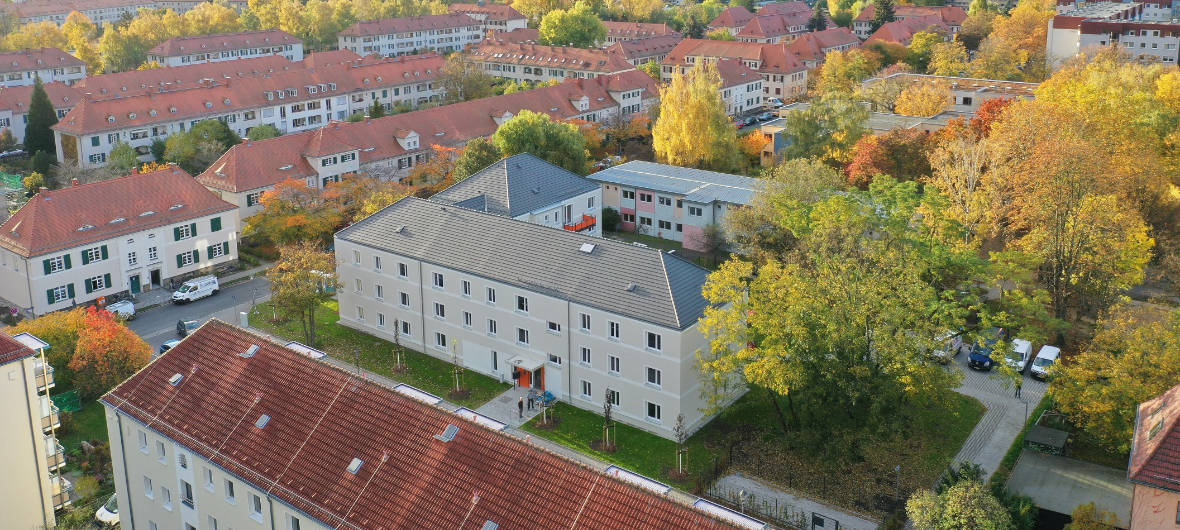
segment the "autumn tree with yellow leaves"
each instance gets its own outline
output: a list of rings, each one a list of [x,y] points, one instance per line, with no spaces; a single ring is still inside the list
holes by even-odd
[[[936,115],[948,109],[954,99],[948,86],[939,82],[917,82],[905,88],[899,95],[895,104],[895,112],[901,115],[927,117]]]
[[[661,112],[652,129],[653,147],[658,161],[673,165],[727,171],[734,169],[738,162],[738,148],[736,130],[729,117],[720,94],[721,79],[715,65],[701,61],[686,74],[676,73],[668,86],[661,91],[661,107],[667,111]]]

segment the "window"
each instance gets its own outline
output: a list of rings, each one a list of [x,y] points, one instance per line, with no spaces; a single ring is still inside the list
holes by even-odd
[[[663,206],[671,206],[672,204],[672,199],[669,197],[658,196],[658,203]]]
[[[680,223],[676,223],[675,228],[676,232],[683,232],[683,225]]]
[[[681,199],[677,199],[676,202],[676,208],[679,209],[683,207],[683,200]]]
[[[148,256],[149,262],[154,262],[158,260],[158,252],[157,247],[153,246],[148,248]]]
[[[236,498],[235,494],[234,483],[230,480],[225,480],[226,501],[232,504],[236,502]]]
[[[620,338],[620,327],[619,323],[612,321],[608,323],[608,337],[616,340]]]
[[[161,498],[162,506],[166,509],[171,510],[171,494],[170,490],[166,487],[161,486]]]
[[[381,257],[379,256],[374,256],[374,266],[375,270],[380,271],[382,270],[382,264]]]
[[[183,480],[180,481],[181,503],[190,508],[194,508],[194,501],[192,488],[191,484]]]
[[[647,419],[652,421],[659,422],[661,419],[661,406],[647,401],[646,407],[647,411]]]
[[[140,430],[137,434],[138,439],[138,443],[140,451],[144,453],[148,453],[148,443],[147,439],[146,432]]]
[[[149,526],[149,530],[158,530],[158,528],[157,524],[153,521],[148,521]]]
[[[548,357],[549,363],[559,366],[563,365],[562,364],[562,359],[560,356],[553,354],[549,354]]]
[[[525,345],[529,345],[529,334],[528,330],[521,328],[517,328],[517,342]]]
[[[432,274],[433,278],[433,286],[437,288],[444,288],[444,276],[440,273],[436,272]]]
[[[215,232],[220,231],[222,227],[222,221],[220,217],[215,217],[210,220],[210,231]]]
[[[619,392],[615,390],[608,389],[607,396],[608,402],[615,406],[620,406],[621,401]]]
[[[658,224],[658,225],[661,230],[668,230],[672,229],[672,223],[668,221],[660,220],[659,219]]]
[[[84,285],[87,293],[89,293],[110,287],[110,274],[105,274],[84,280]]]
[[[623,213],[621,214],[622,218],[622,221],[627,223],[631,223],[635,222],[635,215],[633,214],[627,213]]]
[[[357,319],[361,321],[365,321],[364,307],[360,306],[356,306],[356,311]]]
[[[165,446],[163,442],[156,442],[156,448],[157,460],[162,463],[165,463],[166,459],[166,451]]]
[[[181,253],[176,256],[177,264],[180,268],[193,265],[197,259],[197,252],[195,249],[194,251]]]
[[[497,334],[497,324],[496,320],[492,319],[487,319],[487,333],[493,336]]]
[[[465,311],[463,313],[463,325],[469,329],[472,325],[472,313]]]
[[[379,300],[383,300],[384,299],[383,292],[383,286],[379,284],[375,284],[375,298]]]
[[[43,260],[45,274],[49,274],[59,272],[70,268],[69,261],[69,254],[65,255],[59,256]]]
[[[491,304],[496,304],[496,292],[494,288],[488,287],[487,290],[487,302]]]
[[[470,296],[471,292],[471,283],[466,280],[461,281],[462,295],[466,296]]]
[[[291,514],[289,521],[288,530],[300,530],[300,520],[295,516]]]
[[[205,468],[203,471],[203,475],[205,482],[205,488],[210,491],[213,491],[214,487],[212,470],[209,468]]]
[[[609,372],[618,375],[620,371],[620,366],[621,364],[619,356],[609,355]]]
[[[591,352],[590,348],[586,347],[581,347],[581,363],[582,363],[588,366],[591,365]]]
[[[137,253],[134,251],[130,251],[127,256],[128,264],[129,266],[133,266],[137,265]]]
[[[261,192],[255,192],[246,195],[246,206],[251,207],[259,204],[260,200]]]
[[[634,199],[635,195],[634,191],[631,191],[626,190],[622,191],[622,197],[625,199]]]
[[[689,215],[696,216],[700,216],[704,213],[700,207],[688,206]]]
[[[145,496],[149,499],[154,499],[154,492],[152,479],[150,477],[144,476],[144,490]]]
[[[409,307],[410,303],[410,298],[408,293],[404,292],[399,292],[399,302],[402,307]]]
[[[363,292],[363,288],[362,281],[360,278],[356,278],[355,280],[354,278],[354,284],[355,292],[359,294]]]
[[[401,323],[401,328],[400,333],[405,336],[411,336],[411,327],[408,321],[403,320]]]
[[[639,219],[639,224],[647,226],[651,226],[652,224],[652,219],[648,217],[640,216]]]
[[[548,329],[550,332],[561,333],[561,326],[558,322],[548,321]]]
[[[647,332],[647,348],[652,350],[661,351],[662,339],[661,335],[651,332]]]
[[[250,494],[251,502],[250,508],[251,512],[251,516],[260,518],[262,514],[262,501],[261,497],[252,493]]]
[[[216,518],[211,515],[208,518],[208,525],[209,530],[218,530],[218,522]]]
[[[437,302],[433,302],[434,311],[434,315],[441,319],[445,319],[445,305]]]
[[[380,327],[385,327],[385,315],[382,313],[378,313],[377,316],[377,326]]]
[[[183,453],[177,453],[178,464],[181,469],[188,469],[187,455]]]
[[[592,386],[591,382],[582,379],[581,384],[581,395],[583,398],[590,399],[592,395]]]
[[[517,295],[516,300],[516,310],[527,313],[528,311],[528,301],[526,297]]]
[[[648,203],[652,202],[652,194],[648,193],[644,193],[643,192],[639,193],[639,201],[642,202],[648,202]]]
[[[657,387],[661,386],[662,374],[660,370],[650,367],[646,367],[646,382]]]
[[[585,331],[589,331],[591,326],[590,321],[590,315],[581,312],[580,317],[580,326],[581,330]]]
[[[398,273],[401,278],[408,278],[408,266],[404,263],[398,263]]]
[[[103,246],[82,250],[82,259],[84,265],[93,262],[100,261],[106,258],[107,253],[106,250],[106,245]]]
[[[446,335],[440,332],[435,332],[435,346],[441,349],[445,349],[447,345],[447,339]]]
[[[174,227],[174,240],[178,241],[181,240],[193,237],[195,234],[195,222],[194,224],[184,225]]]

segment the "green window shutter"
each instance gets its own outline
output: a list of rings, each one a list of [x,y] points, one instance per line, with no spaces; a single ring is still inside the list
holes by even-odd
[[[50,260],[46,258],[43,262],[44,273],[45,275],[49,275],[51,273],[51,269]]]
[[[210,223],[211,227],[211,232],[216,232],[221,230],[222,226],[222,222],[220,217],[216,217],[211,219]]]
[[[73,283],[71,283],[67,285],[67,293],[69,298],[73,299],[75,296],[75,292]]]
[[[178,241],[181,239],[181,235],[180,228],[178,227],[174,227],[174,241]]]
[[[207,246],[207,256],[213,257],[213,246]]]
[[[109,273],[105,274],[104,275],[104,284],[106,288],[110,288],[112,285],[111,280],[111,276]]]
[[[108,259],[108,249],[107,245],[102,245],[101,248],[101,258],[104,260]]]
[[[223,254],[227,256],[229,255],[229,243],[227,242],[223,242],[222,244],[223,250]]]
[[[71,261],[71,257],[69,254],[65,254],[67,255],[64,255],[64,267],[67,271],[68,270],[72,267]]]
[[[197,224],[195,222],[190,224],[191,236],[195,238],[198,234],[197,228]]]
[[[89,261],[88,253],[85,249],[81,254],[82,258],[82,264],[85,265],[89,264],[90,259]]]
[[[183,267],[183,254],[178,254],[177,256],[176,254],[176,259],[177,267],[179,268]]]
[[[93,292],[92,283],[90,279],[85,279],[84,282],[84,288],[86,293],[88,294],[92,292]]]
[[[198,250],[194,250],[190,253],[192,254],[192,260],[195,266],[198,264],[200,260],[199,255],[199,251]]]
[[[47,297],[47,301],[50,305],[51,304],[55,303],[54,294],[54,289],[49,289],[46,291]]]

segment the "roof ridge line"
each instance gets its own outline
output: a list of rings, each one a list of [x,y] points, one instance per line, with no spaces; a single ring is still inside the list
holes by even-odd
[[[667,263],[664,257],[665,253],[660,250],[660,263],[664,278],[664,285],[667,289],[668,296],[673,310],[673,316],[678,329],[681,327],[680,314],[671,285],[670,277],[668,276]]]

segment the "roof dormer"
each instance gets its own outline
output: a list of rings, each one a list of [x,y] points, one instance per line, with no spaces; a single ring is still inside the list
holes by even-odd
[[[419,134],[415,131],[403,129],[399,129],[394,132],[394,136],[402,149],[408,151],[418,149],[419,145]]]

